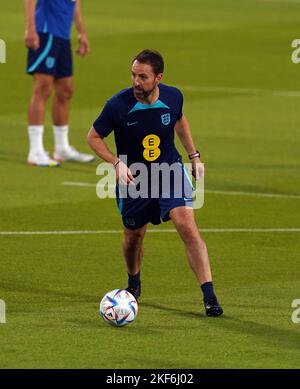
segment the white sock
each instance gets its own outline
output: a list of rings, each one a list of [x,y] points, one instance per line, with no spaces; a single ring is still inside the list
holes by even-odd
[[[45,152],[43,144],[43,138],[44,126],[42,125],[29,125],[28,128],[29,142],[29,146],[30,148],[29,153]]]
[[[68,125],[61,126],[57,126],[53,125],[53,127],[55,146],[54,144],[55,151],[67,150],[70,146],[68,137],[69,127]]]

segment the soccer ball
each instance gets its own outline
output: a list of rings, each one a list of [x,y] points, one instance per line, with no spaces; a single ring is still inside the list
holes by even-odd
[[[103,298],[100,303],[100,314],[106,323],[116,326],[124,326],[134,321],[137,315],[138,311],[138,305],[136,300],[132,294],[125,290],[119,289],[115,289],[105,294]]]

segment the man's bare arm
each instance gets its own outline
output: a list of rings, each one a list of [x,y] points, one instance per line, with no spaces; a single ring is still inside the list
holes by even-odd
[[[39,36],[36,31],[35,20],[35,18],[36,0],[25,0],[25,21],[26,25],[25,30],[25,46],[34,50],[37,50],[39,47]]]
[[[191,154],[196,152],[196,147],[195,147],[191,132],[189,123],[185,115],[182,115],[181,119],[177,121],[175,126],[175,130],[181,142],[187,153],[187,154]],[[197,180],[200,176],[204,175],[204,165],[201,161],[199,156],[199,158],[197,157],[198,158],[194,158],[191,160],[192,166],[192,171],[193,175]]]
[[[185,115],[183,114],[180,120],[179,119],[176,123],[175,129],[178,136],[187,153],[187,154],[191,154],[196,151],[196,149],[193,141],[189,123]]]
[[[105,142],[96,131],[93,126],[89,132],[87,137],[87,141],[92,150],[101,158],[107,162],[113,164],[116,169],[117,180],[123,184],[127,184],[132,183],[134,179],[130,171],[126,165],[116,156],[111,152]]]
[[[105,142],[99,135],[94,128],[95,127],[92,127],[89,132],[87,137],[87,141],[92,150],[102,159],[105,161],[110,163],[114,165],[118,160],[118,157],[113,154],[109,149]]]
[[[74,21],[78,34],[79,47],[76,51],[79,55],[83,56],[87,55],[90,49],[90,45],[87,36],[85,29],[82,15],[81,6],[80,0],[77,0],[76,5],[74,16]]]

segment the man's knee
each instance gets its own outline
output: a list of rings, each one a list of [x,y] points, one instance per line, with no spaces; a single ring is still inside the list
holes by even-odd
[[[56,91],[56,96],[59,101],[66,101],[71,99],[73,95],[74,91],[73,86],[71,85],[67,85],[62,88],[58,88]]]
[[[34,92],[33,92],[36,97],[40,98],[45,100],[48,99],[52,92],[52,87],[53,89],[52,82],[44,80],[46,81],[37,81],[34,87]]]
[[[205,243],[203,239],[201,237],[197,229],[195,228],[193,228],[187,225],[182,225],[180,228],[180,234],[182,238],[182,239],[186,245],[191,245],[196,244],[205,247]]]
[[[134,231],[133,229],[132,231],[125,233],[124,239],[124,243],[125,247],[130,248],[141,246],[143,241],[144,236],[144,232],[139,230]]]

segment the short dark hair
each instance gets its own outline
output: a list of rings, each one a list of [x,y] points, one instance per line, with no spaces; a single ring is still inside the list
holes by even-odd
[[[162,56],[158,51],[147,49],[145,49],[138,54],[133,58],[132,63],[136,60],[141,63],[151,64],[153,71],[157,76],[159,73],[163,73],[164,69],[164,61]]]

